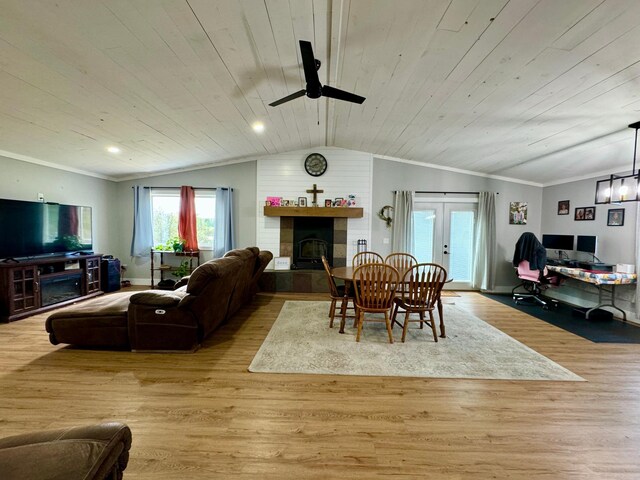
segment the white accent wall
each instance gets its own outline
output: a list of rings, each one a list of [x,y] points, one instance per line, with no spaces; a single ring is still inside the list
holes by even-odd
[[[318,147],[307,150],[266,156],[257,160],[257,180],[256,191],[257,195],[256,216],[257,245],[262,249],[270,250],[276,256],[280,256],[280,217],[265,217],[263,211],[267,196],[279,196],[285,199],[297,201],[298,197],[306,196],[310,207],[313,195],[305,191],[313,188],[313,183],[317,184],[317,188],[325,192],[318,194],[318,208],[323,208],[325,199],[346,198],[351,194],[356,196],[357,207],[364,208],[364,216],[360,218],[349,218],[347,236],[347,260],[357,252],[357,239],[366,239],[371,246],[371,229],[373,158],[371,154],[336,148]],[[327,172],[319,177],[312,177],[304,170],[304,159],[313,152],[323,154],[328,162]]]

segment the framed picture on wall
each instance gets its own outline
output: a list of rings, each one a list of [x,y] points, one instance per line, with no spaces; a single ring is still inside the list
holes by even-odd
[[[568,200],[563,200],[558,202],[558,209],[557,214],[560,215],[569,215],[570,211],[570,201]]]
[[[624,226],[624,217],[625,209],[621,208],[619,209],[609,209],[608,212],[607,222],[607,226]]]
[[[584,220],[595,220],[595,207],[585,207]]]
[[[595,206],[591,207],[577,207],[575,210],[574,221],[591,221],[595,220],[595,216],[596,208]]]
[[[527,202],[511,202],[509,212],[509,224],[516,225],[523,225],[527,224]]]

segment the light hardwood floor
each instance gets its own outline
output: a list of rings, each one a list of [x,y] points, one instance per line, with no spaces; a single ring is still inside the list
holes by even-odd
[[[0,436],[109,420],[125,421],[133,431],[133,446],[125,479],[374,479],[383,477],[445,479],[523,478],[532,479],[640,479],[640,345],[595,344],[474,293],[462,293],[460,298],[447,298],[586,379],[587,382],[503,381],[264,374],[253,374],[246,371],[286,299],[325,299],[324,295],[258,295],[254,304],[241,310],[231,322],[218,330],[196,354],[150,354],[83,350],[51,345],[44,330],[45,314],[0,326]]]

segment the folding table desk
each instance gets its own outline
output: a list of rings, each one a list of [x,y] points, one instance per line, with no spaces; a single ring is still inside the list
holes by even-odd
[[[607,306],[615,309],[622,313],[623,319],[626,322],[626,313],[621,309],[615,305],[615,289],[616,285],[629,284],[633,284],[637,283],[637,274],[591,271],[578,268],[572,268],[568,267],[547,265],[548,271],[556,272],[561,275],[595,285],[598,289],[598,304],[587,311],[585,317],[589,318],[590,313],[596,309],[602,307]],[[610,285],[610,289],[604,288]]]

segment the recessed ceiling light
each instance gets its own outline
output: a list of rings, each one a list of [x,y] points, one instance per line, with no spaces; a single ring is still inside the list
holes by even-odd
[[[107,150],[109,153],[113,153],[116,154],[121,152],[121,149],[117,147],[113,146],[111,146],[107,148]]]
[[[254,131],[258,133],[262,133],[264,131],[265,127],[263,123],[258,121],[258,122],[253,123],[252,127]]]

